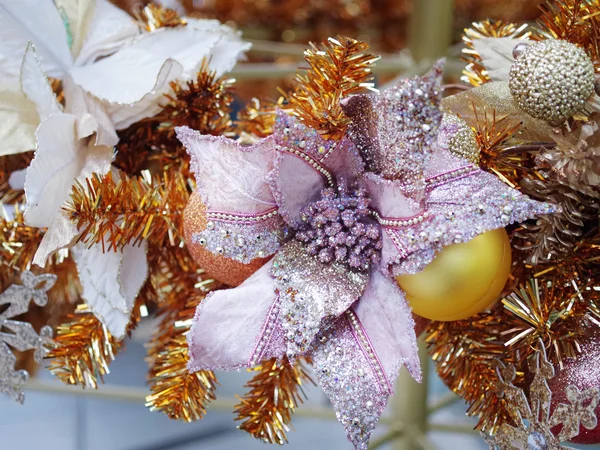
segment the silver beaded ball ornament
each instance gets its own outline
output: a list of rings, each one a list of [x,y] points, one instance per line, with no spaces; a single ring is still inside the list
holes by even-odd
[[[532,44],[523,49],[511,67],[509,78],[509,86],[511,93],[519,108],[533,117],[544,120],[553,125],[559,125],[568,119],[582,108],[594,90],[594,67],[591,60],[584,50],[577,46],[566,41],[549,39]]]

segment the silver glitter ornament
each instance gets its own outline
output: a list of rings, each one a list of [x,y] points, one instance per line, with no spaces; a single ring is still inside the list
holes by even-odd
[[[8,394],[16,401],[20,403],[24,401],[23,385],[27,382],[28,374],[26,370],[15,370],[16,358],[12,351],[11,347],[19,351],[35,350],[34,359],[39,364],[42,360],[52,336],[52,329],[48,326],[43,326],[38,335],[30,323],[17,321],[9,319],[22,314],[29,310],[29,305],[32,299],[38,306],[45,306],[48,300],[46,293],[56,282],[57,276],[50,274],[35,275],[27,270],[21,274],[22,285],[14,284],[8,287],[0,296],[0,305],[9,305],[0,315],[0,391]]]
[[[510,69],[509,86],[512,95],[518,106],[525,112],[533,117],[544,120],[553,125],[559,125],[583,108],[594,89],[594,67],[591,60],[584,50],[575,45],[565,41],[549,39],[535,43],[524,48]]]
[[[478,165],[480,153],[475,134],[472,128],[461,118],[453,114],[444,113],[442,121],[441,128],[447,128],[452,127],[454,130],[448,141],[448,150],[454,154],[475,164]]]

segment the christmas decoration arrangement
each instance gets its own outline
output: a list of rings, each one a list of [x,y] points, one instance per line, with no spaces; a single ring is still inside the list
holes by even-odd
[[[0,197],[5,211],[1,220],[0,273],[0,389],[22,403],[30,350],[64,383],[96,388],[139,321],[152,313],[160,319],[148,346],[148,408],[184,421],[200,420],[215,397],[216,371],[246,368],[255,374],[235,410],[239,428],[268,443],[285,444],[293,412],[304,399],[303,385],[315,381],[327,396],[353,447],[366,450],[402,366],[420,382],[416,321],[443,383],[463,398],[490,448],[560,448],[562,442],[600,443],[597,420],[600,383],[597,346],[600,323],[600,75],[600,3],[596,0],[553,0],[545,5],[537,23],[529,26],[490,20],[475,23],[464,33],[464,83],[453,96],[443,81],[443,59],[424,75],[400,80],[388,89],[376,89],[371,70],[378,60],[366,43],[341,35],[310,46],[304,54],[307,65],[279,100],[254,99],[234,115],[234,81],[227,74],[250,47],[236,31],[216,21],[186,17],[154,3],[138,9],[134,18],[105,0],[0,1]]]

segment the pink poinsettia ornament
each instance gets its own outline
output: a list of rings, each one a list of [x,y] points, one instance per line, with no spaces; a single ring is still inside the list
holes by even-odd
[[[296,119],[279,111],[274,135],[248,148],[222,138],[203,136],[187,128],[178,128],[178,136],[190,153],[200,192],[214,223],[197,237],[209,250],[222,253],[230,238],[244,243],[227,256],[241,261],[272,255],[272,259],[237,288],[213,292],[199,305],[189,337],[190,371],[205,369],[234,369],[252,366],[267,358],[309,356],[313,359],[317,380],[330,399],[354,447],[364,450],[384,409],[401,366],[405,366],[416,380],[421,378],[413,320],[409,306],[392,276],[421,271],[444,245],[467,241],[484,232],[554,210],[550,205],[532,201],[466,161],[453,157],[447,149],[448,139],[457,131],[449,127],[440,129],[441,63],[425,76],[406,80],[379,94],[352,97],[344,102],[344,109],[353,122],[345,138],[336,141],[324,140],[316,131],[299,123]]]

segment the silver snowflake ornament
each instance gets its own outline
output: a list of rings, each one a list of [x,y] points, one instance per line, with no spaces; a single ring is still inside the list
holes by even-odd
[[[24,271],[21,275],[22,284],[13,284],[0,294],[0,307],[7,305],[0,314],[0,391],[9,394],[16,402],[23,403],[24,399],[23,387],[29,376],[26,370],[15,370],[16,358],[11,348],[20,351],[34,350],[34,358],[38,365],[42,361],[52,337],[52,329],[48,326],[43,326],[38,335],[30,323],[13,320],[11,319],[26,312],[32,300],[39,306],[45,306],[48,300],[46,292],[56,283],[57,275],[47,274],[36,275],[29,271]]]
[[[569,404],[558,404],[551,415],[552,394],[547,381],[554,376],[554,368],[547,358],[544,345],[540,341],[537,352],[528,360],[529,370],[534,376],[529,388],[529,397],[519,388],[513,384],[516,374],[515,366],[498,363],[499,392],[506,400],[508,411],[515,425],[503,423],[494,435],[482,435],[492,450],[510,450],[514,449],[527,450],[551,450],[570,449],[560,444],[568,441],[579,434],[580,425],[587,429],[594,429],[597,424],[597,418],[594,411],[600,401],[600,390],[596,387],[581,391],[576,386],[566,386],[565,391]]]

